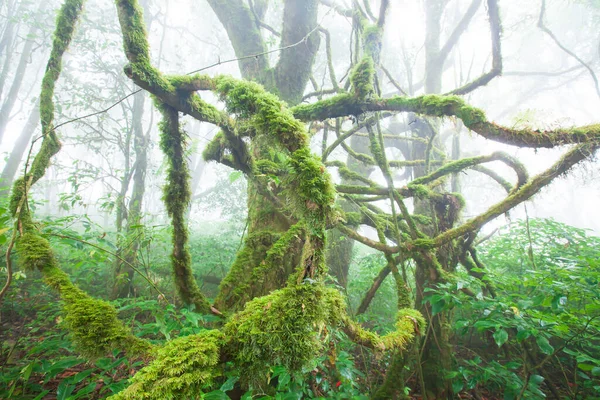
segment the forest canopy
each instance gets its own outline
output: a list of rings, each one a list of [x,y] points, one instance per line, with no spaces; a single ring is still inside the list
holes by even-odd
[[[497,398],[600,398],[600,270],[594,200],[598,193],[594,159],[600,143],[598,49],[599,4],[595,2],[464,0],[207,0],[202,2],[150,0],[73,0],[37,2],[10,0],[0,3],[0,149],[7,151],[1,179],[0,240],[6,263],[0,271],[1,398],[217,399],[358,398],[386,399]]]

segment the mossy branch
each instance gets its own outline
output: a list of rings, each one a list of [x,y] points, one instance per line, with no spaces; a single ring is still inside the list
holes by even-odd
[[[518,179],[517,188],[522,186],[528,181],[528,174],[525,167],[520,161],[504,152],[498,151],[486,156],[479,156],[457,160],[446,164],[428,175],[415,179],[411,183],[411,185],[418,185],[427,184],[440,178],[485,163],[496,161],[500,161],[513,169],[517,175]]]
[[[366,112],[385,111],[410,112],[435,117],[455,117],[461,119],[467,128],[488,139],[507,144],[521,147],[544,148],[550,148],[566,144],[594,142],[600,139],[600,124],[569,128],[560,128],[548,130],[519,129],[502,126],[488,120],[483,111],[468,104],[461,98],[456,96],[436,95],[427,95],[411,98],[400,96],[389,98],[358,99],[352,95],[342,94],[312,104],[295,106],[291,109],[295,117],[303,121],[313,121],[362,114]]]
[[[559,160],[548,169],[533,178],[519,189],[514,191],[510,195],[500,202],[492,206],[485,212],[473,218],[461,225],[443,233],[431,240],[423,241],[414,241],[413,246],[418,247],[435,248],[443,245],[467,233],[475,231],[482,227],[486,223],[499,216],[505,213],[519,204],[529,199],[550,183],[556,178],[564,174],[575,165],[580,162],[589,158],[596,152],[600,145],[594,143],[592,144],[582,144],[574,147],[560,158]]]

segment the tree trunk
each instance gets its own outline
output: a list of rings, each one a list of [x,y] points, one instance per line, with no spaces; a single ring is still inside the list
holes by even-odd
[[[339,285],[346,288],[348,281],[348,275],[354,244],[354,240],[346,237],[335,228],[328,233],[327,265],[328,265],[330,274],[335,277]],[[350,170],[363,176],[368,177],[374,169],[373,167],[355,159],[352,155],[348,155],[346,164]],[[350,146],[356,153],[369,153],[369,144],[366,138],[353,135],[350,142]],[[340,204],[344,212],[358,212],[357,205],[343,199]],[[364,183],[351,180],[347,180],[342,177],[342,184],[365,185]]]
[[[298,46],[292,46],[281,52],[279,62],[274,69],[269,67],[267,57],[263,54],[266,49],[256,18],[248,6],[241,2],[230,0],[209,0],[209,3],[226,30],[239,61],[239,66],[244,79],[259,81],[267,90],[277,93],[281,99],[292,105],[297,104],[301,99],[308,82],[320,40],[317,28],[318,0],[286,0],[284,8],[284,27],[282,32],[281,47],[293,45],[307,37],[306,43]],[[287,256],[279,268],[260,268],[271,262],[266,260],[268,252],[290,227],[289,221],[274,208],[268,198],[262,195],[253,182],[248,182],[248,235],[243,247],[237,255],[231,270],[222,282],[215,304],[220,311],[240,309],[248,300],[284,286],[288,276],[292,273],[300,258],[304,240],[300,239],[291,241],[287,250]],[[268,149],[254,142],[253,154],[267,153]],[[256,57],[246,58],[250,55],[257,55]]]
[[[136,264],[137,253],[140,241],[138,233],[141,220],[141,214],[143,198],[145,190],[145,178],[147,167],[147,139],[144,135],[142,120],[144,112],[145,92],[142,91],[134,95],[133,106],[132,124],[135,159],[135,164],[133,172],[133,186],[127,214],[127,223],[124,235],[126,246],[125,248],[119,248],[118,252],[121,256],[123,260],[117,259],[115,262],[115,277],[113,289],[113,298],[119,298],[133,296],[135,295],[133,282],[134,274],[134,270],[131,266]]]
[[[18,98],[18,94],[20,90],[33,49],[34,44],[34,40],[29,38],[35,37],[35,36],[40,24],[34,23],[31,27],[26,37],[27,38],[23,47],[20,59],[14,75],[14,79],[10,89],[0,109],[0,143],[2,142],[10,117],[13,108]],[[42,13],[49,2],[41,1],[37,13],[38,15]]]
[[[39,111],[39,103],[36,103],[33,108],[25,125],[16,141],[0,177],[0,186],[6,189],[0,190],[0,196],[4,196],[8,194],[18,168],[25,152],[38,125],[40,116]]]

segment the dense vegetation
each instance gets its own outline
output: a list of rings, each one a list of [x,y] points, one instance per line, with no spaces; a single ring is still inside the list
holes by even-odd
[[[0,142],[16,103],[30,111],[20,138],[13,138],[2,176],[0,245],[6,256],[0,300],[2,346],[0,398],[222,399],[287,398],[506,398],[600,398],[600,240],[591,232],[551,218],[530,218],[524,204],[581,164],[592,165],[600,142],[600,124],[538,121],[530,110],[507,124],[495,123],[471,97],[497,82],[505,71],[506,18],[512,35],[532,16],[516,12],[517,20],[495,0],[454,3],[444,0],[426,0],[421,3],[423,37],[406,35],[423,43],[424,56],[402,50],[404,66],[388,70],[385,64],[398,63],[386,38],[398,11],[411,8],[402,2],[306,0],[206,0],[196,18],[214,25],[232,46],[234,58],[218,62],[187,74],[186,59],[167,35],[189,35],[167,2],[143,0],[96,1],[64,0],[53,23],[42,5],[16,0],[0,4],[5,17],[0,45],[4,66],[0,74]],[[530,72],[537,77],[575,75],[594,87],[585,99],[600,100],[596,68],[594,39],[570,26],[580,45],[573,51],[544,23],[553,1],[536,7],[537,29],[573,66],[561,72]],[[479,19],[478,33],[486,32],[489,48],[463,64],[460,43]],[[598,3],[585,2],[564,6],[585,11],[588,27],[597,27]],[[29,59],[44,65],[39,77],[25,75]],[[552,162],[536,161],[540,149],[552,149]],[[501,217],[524,210],[523,217],[503,224]],[[480,152],[482,138],[497,144],[488,152]],[[479,62],[483,72],[473,79],[472,67]],[[18,64],[11,59],[14,48],[22,54]],[[534,149],[524,155],[510,148]],[[453,62],[454,84],[447,78]]]

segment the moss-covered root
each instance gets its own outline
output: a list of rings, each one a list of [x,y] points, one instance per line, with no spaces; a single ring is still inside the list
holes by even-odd
[[[168,105],[159,103],[157,105],[163,116],[163,120],[160,125],[160,146],[168,161],[167,182],[164,188],[163,198],[168,214],[172,218],[173,240],[172,265],[176,287],[183,303],[195,305],[197,311],[206,313],[210,311],[210,304],[201,292],[195,280],[191,267],[191,258],[188,248],[188,233],[185,221],[185,214],[191,198],[189,183],[190,177],[185,153],[186,143],[185,132],[180,128],[178,111]]]
[[[169,342],[156,352],[156,357],[152,362],[137,373],[131,380],[131,385],[123,391],[108,398],[112,400],[138,400],[142,399],[153,400],[187,399],[198,398],[202,395],[203,391],[210,386],[214,378],[221,375],[220,365],[220,350],[224,341],[224,335],[218,330],[206,330],[198,334],[178,338]]]
[[[301,284],[289,286],[248,302],[244,310],[234,315],[224,328],[224,333],[228,339],[227,352],[235,357],[236,365],[240,368],[242,383],[260,387],[266,384],[267,377],[265,373],[271,366],[282,365],[292,372],[299,371],[313,360],[323,348],[319,335],[327,325],[338,325],[345,309],[345,304],[339,292],[319,284]]]
[[[45,282],[48,286],[57,291],[63,303],[64,320],[72,336],[73,341],[78,351],[85,356],[92,358],[110,354],[113,349],[125,351],[129,356],[147,356],[151,350],[151,345],[147,342],[134,336],[117,318],[117,312],[113,306],[101,300],[94,299],[72,284],[68,276],[57,267],[57,263],[48,241],[44,238],[34,233],[25,233],[17,243],[17,253],[24,269],[41,271]]]

